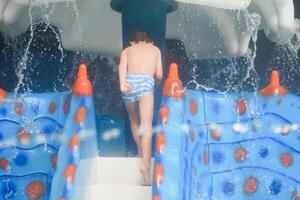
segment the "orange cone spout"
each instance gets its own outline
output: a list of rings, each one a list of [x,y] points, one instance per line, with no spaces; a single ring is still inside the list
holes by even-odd
[[[261,90],[260,89],[260,94],[264,96],[276,96],[281,95],[281,96],[286,94],[287,92],[287,90],[283,87],[280,84],[279,72],[277,71],[272,71],[270,83],[269,85]]]
[[[171,79],[179,79],[178,72],[178,65],[174,63],[173,63],[170,65],[168,77]]]
[[[170,65],[168,77],[166,81],[165,82],[163,90],[163,95],[165,96],[169,96],[177,98],[182,98],[183,96],[183,85],[180,79],[179,80],[178,69],[178,65],[174,63],[173,63]]]
[[[0,88],[0,104],[4,103],[6,101],[7,93],[4,89]]]
[[[74,95],[81,96],[93,96],[92,85],[89,79],[88,80],[87,71],[87,66],[84,64],[80,64],[77,76],[77,78],[74,84],[73,91]]]

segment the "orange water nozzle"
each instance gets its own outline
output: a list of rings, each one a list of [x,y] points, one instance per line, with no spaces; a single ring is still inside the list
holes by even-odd
[[[264,96],[273,96],[284,95],[288,92],[287,91],[284,87],[283,88],[280,84],[279,72],[277,71],[272,71],[271,75],[270,84],[266,87],[261,90],[260,89],[260,94]]]
[[[175,79],[179,79],[178,70],[178,65],[175,63],[171,63],[170,66],[169,71],[168,78]]]
[[[74,94],[78,96],[93,96],[92,85],[89,79],[88,80],[87,70],[87,66],[84,64],[80,64],[79,69],[77,74],[77,78],[74,84],[73,91]]]
[[[7,93],[4,89],[0,88],[0,104],[4,103],[6,101]]]
[[[179,80],[178,69],[178,65],[175,63],[171,63],[170,66],[167,80],[165,82],[163,90],[163,96],[169,96],[177,98],[182,98],[183,96],[183,85],[180,79]]]

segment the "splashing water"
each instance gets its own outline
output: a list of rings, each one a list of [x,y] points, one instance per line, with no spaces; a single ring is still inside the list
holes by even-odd
[[[295,26],[295,31],[294,35],[290,41],[290,42],[284,45],[276,45],[273,50],[271,54],[271,59],[269,60],[269,64],[273,68],[269,68],[267,74],[268,72],[269,74],[272,69],[276,69],[280,71],[282,75],[281,77],[282,83],[288,90],[294,93],[300,93],[300,89],[298,84],[295,84],[295,82],[298,82],[300,78],[299,76],[300,72],[299,51],[300,47],[300,21],[296,19]]]
[[[180,22],[177,30],[183,34],[188,46],[201,45],[203,41],[198,41],[197,34],[201,34],[201,23],[197,24],[200,18],[206,19],[207,17],[209,20],[208,24],[209,30],[212,34],[212,37],[208,36],[201,36],[210,41],[207,48],[211,48],[212,53],[225,58],[215,58],[208,56],[206,60],[198,60],[198,54],[193,55],[189,62],[191,64],[190,79],[186,85],[196,89],[202,89],[206,91],[215,91],[221,94],[227,95],[228,92],[239,92],[247,88],[254,91],[258,88],[258,76],[255,70],[254,63],[257,47],[256,45],[258,30],[260,23],[260,16],[255,13],[250,14],[247,10],[239,11],[228,11],[226,17],[234,22],[230,28],[236,29],[243,34],[250,34],[252,39],[245,56],[241,57],[226,58],[226,54],[219,49],[223,49],[226,44],[221,38],[226,39],[228,32],[228,30],[222,30],[221,19],[217,19],[214,15],[203,12],[206,8],[201,8],[196,6],[192,8],[184,6],[180,8]],[[218,9],[212,9],[205,12],[218,12]],[[202,25],[206,25],[202,21]]]
[[[18,78],[18,82],[16,87],[14,90],[14,95],[15,99],[19,90],[22,86],[25,86],[24,82],[23,82],[25,77],[24,72],[25,71],[27,67],[27,63],[29,56],[30,53],[29,50],[34,37],[34,27],[32,11],[33,5],[32,6],[32,1],[29,1],[29,7],[28,14],[30,22],[30,38],[25,49],[24,55],[22,57],[19,63],[18,64],[15,72]],[[27,92],[29,92],[28,89]]]
[[[50,8],[49,12],[47,11],[49,7],[49,2],[45,1],[45,2],[44,6],[45,5],[42,9],[43,9],[43,13],[45,13],[42,20],[45,22],[46,25],[45,32],[47,28],[50,28],[53,33],[55,34],[55,38],[57,39],[58,43],[58,48],[61,54],[60,62],[61,64],[63,60],[65,55],[64,56],[64,51],[60,37],[60,36],[54,28],[50,25],[49,18],[53,13],[55,9],[55,5],[57,4],[52,4],[52,8]]]

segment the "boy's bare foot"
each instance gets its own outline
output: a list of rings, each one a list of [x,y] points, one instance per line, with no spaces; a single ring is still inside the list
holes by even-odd
[[[149,166],[148,168],[145,164],[141,164],[140,169],[141,175],[142,173],[143,181],[143,185],[145,186],[149,186],[151,185],[150,180],[150,175]]]

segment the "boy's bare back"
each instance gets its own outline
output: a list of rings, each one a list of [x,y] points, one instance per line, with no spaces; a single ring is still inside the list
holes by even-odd
[[[154,45],[151,43],[140,42],[140,43],[132,45],[124,50],[124,52],[127,56],[127,73],[133,73],[144,74],[152,76],[161,76],[159,75],[163,73],[161,71],[160,73],[161,65],[161,54],[159,48]],[[162,77],[158,77],[156,78],[160,78]]]

